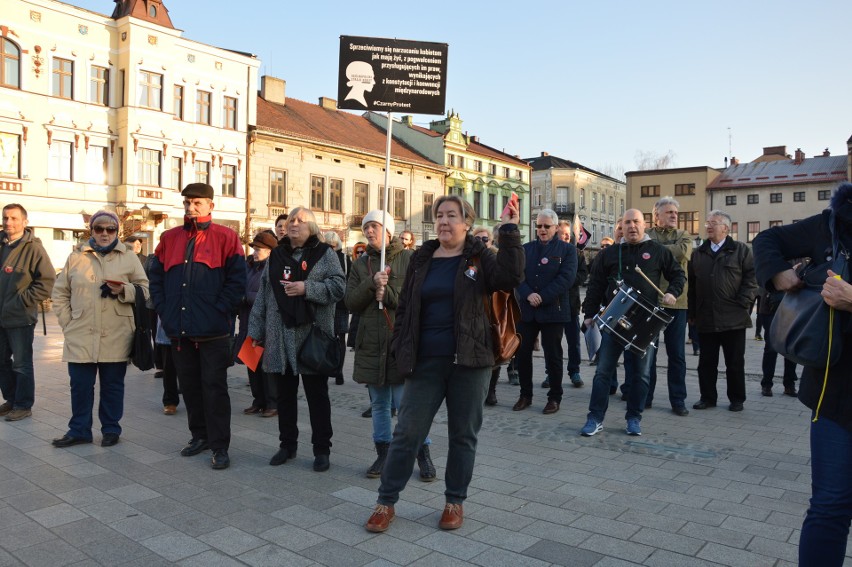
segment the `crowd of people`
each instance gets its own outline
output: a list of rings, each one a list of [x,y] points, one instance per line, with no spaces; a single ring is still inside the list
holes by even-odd
[[[497,405],[496,388],[501,366],[496,364],[484,301],[494,290],[513,291],[520,306],[520,347],[509,369],[518,375],[519,396],[511,410],[524,411],[534,404],[533,350],[543,350],[547,399],[542,414],[558,413],[563,400],[563,376],[575,389],[584,387],[580,342],[584,336],[593,374],[583,437],[601,433],[611,397],[618,393],[617,362],[623,357],[622,401],[626,401],[625,433],[641,436],[643,410],[653,405],[658,366],[665,367],[669,403],[675,416],[688,416],[685,344],[698,356],[699,393],[692,410],[716,407],[720,349],[724,357],[728,410],[742,412],[746,399],[744,353],[755,296],[761,297],[758,316],[768,336],[774,312],[784,295],[802,286],[794,259],[829,260],[827,252],[852,249],[852,184],[841,185],[825,213],[759,234],[753,248],[730,237],[734,220],[724,210],[711,210],[705,219],[706,239],[698,246],[678,223],[678,201],[666,196],[656,202],[648,224],[643,210],[627,209],[588,266],[579,228],[547,208],[536,212],[534,241],[521,245],[518,206],[510,200],[496,228],[477,226],[473,206],[454,194],[437,198],[432,209],[437,237],[418,246],[410,230],[397,235],[390,214],[378,209],[362,217],[363,239],[347,256],[337,232],[322,233],[311,209],[298,206],[252,237],[248,259],[237,232],[213,222],[214,190],[208,184],[192,183],[183,190],[184,224],[164,232],[153,254],[144,256],[137,238],[120,239],[121,220],[113,211],[101,210],[89,217],[90,238],[74,249],[58,274],[27,224],[27,212],[20,204],[5,205],[0,243],[0,388],[4,399],[0,413],[9,422],[31,416],[35,389],[32,347],[38,307],[49,297],[65,338],[63,352],[70,380],[71,416],[66,433],[51,443],[59,448],[92,442],[94,387],[98,380],[102,446],[120,442],[126,368],[134,342],[134,304],[144,296],[156,329],[157,377],[164,378],[163,413],[174,416],[182,396],[191,437],[179,454],[189,457],[210,449],[213,470],[230,466],[231,406],[226,374],[244,343],[263,352],[256,367],[247,369],[253,402],[242,413],[277,418],[280,445],[268,464],[278,467],[296,457],[299,437],[297,396],[300,382],[308,405],[315,472],[329,470],[333,432],[328,380],[343,384],[347,346],[354,351],[352,381],[366,385],[376,456],[364,474],[380,480],[377,502],[365,529],[383,533],[395,517],[394,509],[417,461],[424,482],[437,479],[428,437],[437,410],[446,405],[448,441],[442,530],[461,527],[485,406]],[[838,364],[827,369],[805,367],[798,393],[795,363],[784,359],[783,394],[800,397],[814,412],[811,439],[814,495],[802,531],[801,564],[841,565],[852,514],[852,477],[844,473],[852,462],[852,391],[840,371],[852,356],[845,348]],[[842,326],[842,348],[848,343],[852,294],[848,273],[829,272],[821,293]],[[339,356],[335,370],[319,373],[302,362],[302,350],[318,329],[331,339]],[[767,339],[763,357],[762,395],[771,397],[777,353]],[[614,296],[631,308],[604,321]],[[658,361],[657,345],[663,340],[667,361]],[[631,310],[653,313],[643,324]],[[643,326],[656,316],[664,323],[647,330]],[[578,287],[588,285],[582,304]]]

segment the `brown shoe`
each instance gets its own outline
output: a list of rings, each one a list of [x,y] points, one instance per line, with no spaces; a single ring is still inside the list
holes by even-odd
[[[5,416],[5,421],[9,422],[21,420],[31,416],[32,414],[31,409],[14,409]]]
[[[394,507],[380,504],[377,504],[372,514],[365,525],[366,530],[371,532],[378,533],[386,531],[395,518],[395,514]]]
[[[520,411],[530,407],[532,402],[530,398],[520,397],[513,407],[513,411]]]
[[[13,410],[13,405],[9,402],[4,402],[0,407],[0,417],[4,416],[8,414]]]
[[[463,504],[447,503],[445,507],[439,523],[439,528],[445,530],[452,530],[460,528],[463,523]]]
[[[555,413],[559,410],[560,404],[554,400],[549,400],[544,408],[542,413],[547,415]]]
[[[177,409],[176,405],[165,405],[163,409],[163,414],[168,415],[175,415]]]
[[[266,409],[268,410],[264,410],[261,414],[261,417],[266,418],[275,417],[278,415],[278,411],[275,409]]]
[[[247,415],[252,415],[261,413],[265,410],[264,409],[254,405],[251,406],[243,410],[243,413]]]

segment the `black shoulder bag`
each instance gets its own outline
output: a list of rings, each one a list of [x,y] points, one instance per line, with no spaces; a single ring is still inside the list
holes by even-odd
[[[135,292],[134,314],[135,328],[131,357],[132,364],[142,371],[147,371],[155,367],[152,334],[148,311],[143,290],[141,286],[134,284]]]

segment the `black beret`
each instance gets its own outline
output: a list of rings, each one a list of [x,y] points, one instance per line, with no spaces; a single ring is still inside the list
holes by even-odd
[[[204,183],[193,183],[186,186],[180,194],[185,197],[198,198],[203,198],[214,199],[214,191],[212,186]]]

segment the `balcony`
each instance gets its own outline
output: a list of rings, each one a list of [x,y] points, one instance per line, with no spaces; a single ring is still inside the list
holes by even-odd
[[[361,227],[364,215],[349,215],[348,221],[348,226],[352,228],[359,228]]]
[[[553,205],[554,211],[561,217],[573,217],[574,213],[574,205],[572,204],[558,203]]]

